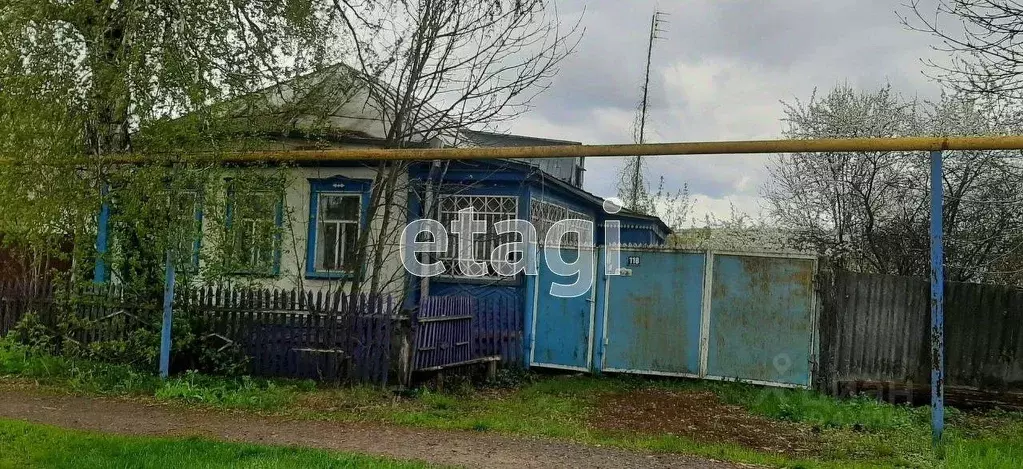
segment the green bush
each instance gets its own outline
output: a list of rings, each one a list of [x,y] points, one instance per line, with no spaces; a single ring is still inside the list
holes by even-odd
[[[144,372],[130,366],[112,364],[52,355],[41,349],[22,344],[10,338],[0,339],[0,374],[32,379],[42,383],[68,387],[71,391],[106,394],[122,394],[154,391],[160,384],[160,380],[153,374]]]
[[[297,393],[314,389],[316,385],[310,380],[294,381],[258,379],[245,376],[228,378],[205,375],[193,370],[163,381],[156,375],[155,368],[150,371],[143,371],[130,366],[99,362],[85,359],[51,355],[42,350],[36,349],[9,339],[0,339],[0,375],[7,375],[30,379],[46,384],[61,387],[73,392],[112,395],[152,395],[160,399],[181,401],[220,407],[268,410],[283,407],[294,400]]]
[[[198,315],[183,314],[177,317],[172,327],[173,338],[172,347],[172,371],[198,370],[205,373],[223,376],[242,376],[248,369],[249,359],[240,345],[227,338],[208,332],[214,330],[211,323]]]
[[[12,332],[12,336],[22,343],[27,345],[32,348],[51,350],[55,345],[55,336],[41,321],[38,315],[33,312],[27,312],[15,326]]]
[[[515,389],[538,382],[541,376],[522,367],[514,366],[516,367],[504,368],[498,369],[496,377],[493,381],[486,383],[490,387],[506,389]]]
[[[115,314],[99,319],[87,319],[80,312],[96,306],[111,307],[106,298],[83,296],[58,305],[67,309],[57,315],[56,324],[45,325],[36,314],[30,313],[23,317],[11,335],[16,341],[32,349],[70,358],[128,366],[141,370],[154,370],[158,364],[161,336],[161,318],[155,315],[137,318],[128,314]],[[225,337],[211,333],[214,329],[212,323],[200,315],[177,312],[172,330],[171,372],[198,370],[205,373],[227,376],[240,376],[248,370],[248,359],[241,346]],[[96,341],[96,337],[109,339]],[[88,337],[89,341],[79,341]]]

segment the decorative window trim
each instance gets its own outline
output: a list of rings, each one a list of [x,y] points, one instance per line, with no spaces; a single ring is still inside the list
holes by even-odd
[[[193,212],[196,232],[192,241],[192,245],[190,261],[186,268],[175,266],[177,270],[187,274],[195,274],[199,272],[200,268],[200,255],[202,247],[204,208],[204,196],[201,190],[188,190],[186,191],[181,191],[178,195],[188,194],[194,197],[194,208]]]
[[[101,189],[101,193],[104,199],[97,217],[96,257],[95,261],[93,279],[94,283],[105,283],[111,280],[119,284],[122,280],[118,276],[115,259],[107,258],[111,253],[111,249],[117,250],[121,248],[115,235],[116,231],[111,233],[111,217],[117,213],[116,206],[116,196],[110,196],[110,184],[104,184]],[[181,191],[176,195],[189,194],[194,196],[193,220],[196,224],[196,232],[193,239],[188,264],[182,264],[175,259],[175,270],[182,274],[195,274],[199,272],[204,222],[204,195],[202,190],[195,189]],[[169,208],[173,194],[165,193]]]
[[[304,277],[308,279],[334,280],[351,279],[355,276],[352,272],[336,271],[317,271],[315,266],[319,219],[319,200],[321,195],[329,194],[350,195],[358,195],[360,199],[359,227],[360,237],[369,222],[368,217],[372,181],[365,179],[354,179],[341,176],[337,176],[329,178],[309,178],[310,190],[310,200],[307,243]]]
[[[474,251],[478,251],[481,247],[485,252],[485,258],[480,258],[480,252],[474,252],[477,261],[484,261],[488,270],[487,274],[482,276],[467,276],[457,271],[457,261],[455,254],[459,238],[454,233],[449,231],[448,252],[438,255],[437,259],[445,264],[445,273],[437,278],[449,281],[495,284],[516,283],[515,278],[501,276],[491,271],[490,256],[494,248],[506,241],[497,235],[494,227],[497,221],[518,219],[520,197],[516,195],[482,194],[440,194],[438,198],[438,216],[441,223],[450,230],[450,222],[456,217],[460,208],[474,207],[475,220],[483,220],[488,231],[481,241],[478,235],[473,240]],[[500,210],[481,210],[477,207],[488,208],[493,203],[497,203]]]
[[[542,199],[530,198],[530,220],[537,231],[537,241],[540,246],[545,246],[547,233],[554,224],[559,221],[571,219],[594,221],[592,216],[573,209],[566,205]],[[577,248],[581,245],[590,248],[595,244],[592,239],[582,243],[577,239],[561,243],[556,247]]]
[[[651,231],[661,239],[666,239],[669,235],[657,225],[653,223],[648,224],[630,223],[623,222],[622,220],[615,218],[609,218],[609,220],[613,220],[622,221],[619,228],[624,229],[642,230]],[[601,221],[597,226],[598,229],[603,229],[605,226],[605,222]]]
[[[272,258],[272,265],[268,271],[247,270],[233,269],[228,271],[229,275],[259,277],[278,277],[280,273],[282,246],[283,211],[285,194],[283,190],[263,189],[244,191],[248,194],[268,194],[277,196],[277,201],[274,208],[274,222],[275,232],[273,237]],[[233,184],[233,180],[228,179],[226,216],[225,223],[228,234],[231,238],[229,242],[234,243],[233,235],[234,212],[238,194]],[[234,263],[234,259],[225,259],[226,262]],[[235,255],[231,251],[231,256]]]

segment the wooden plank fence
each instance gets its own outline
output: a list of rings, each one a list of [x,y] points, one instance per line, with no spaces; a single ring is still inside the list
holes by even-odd
[[[0,284],[0,336],[5,336],[16,327],[19,321],[29,312],[38,312],[45,314],[51,308],[53,293],[53,286],[48,283],[5,281]]]
[[[836,392],[846,383],[885,383],[909,388],[926,387],[929,383],[931,369],[929,307],[929,284],[926,279],[876,274],[867,274],[839,271],[821,276],[820,353],[817,387],[829,392]],[[945,282],[946,338],[946,388],[950,391],[958,387],[990,392],[1023,391],[1023,290],[1006,286]]]
[[[474,314],[477,309],[477,299],[470,297],[448,297],[428,297],[422,303],[413,320],[415,334],[413,360],[413,370],[421,370],[468,362],[476,358],[473,340],[473,324]]]
[[[524,334],[523,313],[516,298],[493,297],[478,301],[474,319],[474,340],[475,352],[478,357],[487,356],[501,356],[501,366],[521,366],[523,362],[523,338]]]
[[[351,295],[338,292],[202,287],[176,291],[174,332],[181,333],[186,327],[208,346],[218,350],[235,346],[247,359],[248,372],[252,375],[385,384],[389,378],[392,339],[397,318],[393,300],[388,296]],[[0,283],[0,337],[9,334],[28,312],[36,314],[41,324],[55,332],[62,323],[69,332],[58,340],[60,347],[126,339],[141,328],[158,331],[162,308],[158,298],[137,298],[117,285],[88,285],[75,288],[71,294],[53,285]],[[183,364],[172,355],[172,363]]]
[[[92,284],[76,287],[73,294],[67,294],[65,286],[51,283],[6,282],[0,284],[0,336],[4,336],[14,329],[26,314],[34,314],[41,325],[53,331],[58,329],[58,325],[63,324],[65,334],[57,338],[57,346],[64,347],[75,345],[84,346],[90,343],[124,339],[133,332],[141,328],[155,329],[160,313],[158,306],[132,296],[120,286]]]
[[[181,292],[175,307],[184,313],[182,320],[188,319],[203,324],[208,338],[219,340],[225,346],[237,346],[249,359],[249,372],[254,375],[305,378],[330,381],[349,380],[370,383],[385,384],[389,377],[392,338],[396,316],[392,299],[388,296],[351,295],[339,292],[317,292],[292,290],[242,289],[208,287]]]
[[[413,370],[424,370],[470,362],[485,357],[500,356],[502,366],[516,366],[521,365],[523,328],[522,312],[514,298],[492,298],[480,300],[472,297],[457,296],[427,297],[413,317],[414,339]]]

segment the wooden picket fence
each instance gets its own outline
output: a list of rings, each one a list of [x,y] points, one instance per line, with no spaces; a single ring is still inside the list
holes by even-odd
[[[0,336],[5,336],[14,328],[27,312],[39,311],[45,314],[52,309],[53,285],[47,282],[29,282],[5,281],[0,284]]]
[[[386,296],[353,295],[335,292],[220,287],[180,288],[175,295],[173,333],[187,327],[209,346],[218,349],[233,347],[245,355],[250,375],[385,384],[389,379],[392,339],[398,319],[392,299]],[[46,283],[32,284],[0,282],[0,336],[8,335],[27,314],[33,313],[42,325],[55,332],[61,324],[66,332],[58,338],[59,348],[70,344],[85,346],[93,343],[126,339],[141,329],[159,331],[162,306],[157,298],[138,298],[118,285],[89,285],[68,289]]]
[[[65,326],[64,335],[58,337],[58,344],[73,342],[83,346],[91,343],[123,339],[141,328],[153,329],[156,325],[160,314],[160,307],[133,296],[121,286],[95,284],[80,286],[69,291],[65,285],[48,282],[0,282],[0,336],[6,336],[29,313],[34,314],[41,325],[53,331],[63,321]]]
[[[397,319],[392,298],[383,296],[351,295],[339,292],[317,292],[293,290],[243,289],[206,287],[179,292],[175,308],[195,323],[202,324],[207,338],[215,338],[225,346],[238,346],[249,359],[249,372],[254,375],[317,379],[327,381],[356,381],[366,383],[386,384],[389,377],[392,337]]]

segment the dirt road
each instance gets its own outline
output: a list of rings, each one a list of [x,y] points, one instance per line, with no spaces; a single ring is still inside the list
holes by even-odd
[[[416,459],[444,465],[495,468],[540,468],[563,467],[612,468],[736,468],[734,464],[682,456],[639,453],[615,449],[594,447],[562,442],[517,438],[485,433],[440,431],[380,425],[288,420],[221,412],[205,412],[131,401],[62,396],[39,395],[19,390],[0,390],[0,416],[69,428],[120,434],[162,436],[199,436],[230,441],[277,445],[291,445],[362,453],[402,459]]]

